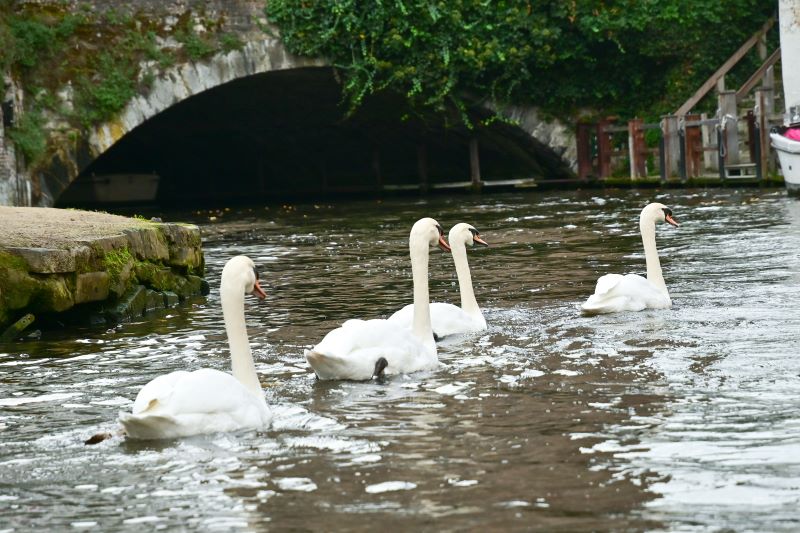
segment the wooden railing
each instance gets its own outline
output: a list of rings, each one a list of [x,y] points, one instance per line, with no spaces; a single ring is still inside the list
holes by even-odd
[[[664,116],[659,123],[646,124],[639,118],[628,121],[626,125],[618,124],[615,116],[590,124],[577,124],[578,175],[585,180],[589,177],[609,178],[616,169],[623,172],[620,163],[622,159],[627,159],[631,179],[643,178],[656,173],[664,180],[675,178],[686,179],[708,175],[708,170],[722,179],[749,177],[760,179],[767,176],[770,163],[768,130],[782,118],[774,114],[774,66],[780,58],[780,47],[767,56],[766,35],[776,22],[771,18],[754,34],[672,115]],[[756,45],[763,63],[737,91],[724,90],[724,76]],[[717,90],[718,113],[713,117],[689,113],[715,86]],[[740,116],[736,105],[755,89],[755,101],[753,109]],[[658,147],[648,147],[644,137],[647,130],[660,130]],[[740,154],[740,122],[746,124],[745,137],[747,161]],[[622,134],[627,131],[627,140]]]

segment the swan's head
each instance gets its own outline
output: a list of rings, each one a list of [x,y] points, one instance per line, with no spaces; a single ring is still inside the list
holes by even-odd
[[[478,230],[472,225],[465,223],[458,223],[451,228],[448,236],[448,240],[451,246],[455,244],[460,244],[472,246],[476,243],[486,247],[490,245],[482,239]]]
[[[260,299],[264,299],[267,295],[260,286],[258,278],[258,271],[253,261],[247,256],[240,255],[232,258],[227,262],[222,271],[221,290],[224,290],[229,287],[237,292],[241,290],[245,294],[252,294],[256,296]]]
[[[663,223],[665,222],[675,227],[679,227],[679,223],[675,220],[671,209],[660,203],[655,202],[649,204],[643,208],[640,217],[640,222],[650,221],[653,223]]]
[[[415,241],[428,242],[430,246],[434,246],[438,245],[443,251],[450,251],[450,247],[444,237],[443,227],[434,219],[426,217],[419,220],[413,225],[410,235],[410,241]]]

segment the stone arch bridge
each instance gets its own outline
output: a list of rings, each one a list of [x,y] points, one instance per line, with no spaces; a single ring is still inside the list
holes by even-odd
[[[59,141],[54,157],[37,171],[29,172],[0,125],[0,205],[73,205],[127,201],[197,202],[242,199],[250,200],[335,193],[425,188],[456,182],[506,183],[511,179],[572,177],[577,163],[573,131],[558,122],[541,120],[534,108],[507,107],[501,112],[513,120],[470,131],[460,127],[442,128],[437,120],[397,120],[401,99],[388,95],[372,96],[354,116],[344,117],[338,76],[324,59],[293,56],[276,37],[264,33],[263,3],[245,0],[167,1],[129,0],[113,3],[115,9],[148,9],[157,17],[176,17],[194,9],[217,14],[244,44],[238,49],[197,61],[185,61],[159,73],[146,93],[136,95],[115,118],[77,136]],[[94,10],[110,9],[108,0],[92,0]]]

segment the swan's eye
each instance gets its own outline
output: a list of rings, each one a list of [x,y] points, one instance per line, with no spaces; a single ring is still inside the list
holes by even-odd
[[[259,275],[258,270],[256,266],[254,266],[253,269],[254,274],[257,281],[259,279]]]
[[[443,236],[444,232],[443,233],[443,229],[441,225],[437,224],[436,227],[438,231],[440,236]]]
[[[665,217],[668,216],[672,216],[673,214],[671,209],[669,208],[662,208],[663,211],[665,215]]]
[[[475,228],[473,227],[468,230],[472,233],[473,237],[475,236],[479,236],[480,232]]]

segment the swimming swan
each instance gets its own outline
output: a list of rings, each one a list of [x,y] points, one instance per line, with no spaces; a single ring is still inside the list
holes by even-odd
[[[340,327],[329,332],[320,343],[305,352],[306,358],[319,379],[328,380],[338,379],[367,380],[375,376],[398,374],[436,368],[439,363],[431,325],[429,304],[428,271],[429,247],[437,244],[448,252],[450,248],[444,239],[442,227],[433,218],[422,218],[414,224],[410,233],[409,246],[412,270],[414,306],[412,328],[405,328],[385,319],[362,320],[358,319],[348,320]]]
[[[119,419],[130,439],[169,439],[198,434],[260,428],[268,426],[272,418],[256,373],[249,344],[244,317],[244,297],[247,292],[263,299],[266,295],[259,285],[257,272],[252,260],[244,256],[236,256],[229,260],[222,271],[220,293],[222,308],[232,361],[232,374],[208,368],[203,368],[192,372],[178,371],[157,377],[145,385],[138,394],[131,413],[120,413]]]
[[[659,203],[651,203],[643,208],[640,215],[640,230],[645,252],[647,271],[647,279],[633,273],[624,276],[617,274],[607,274],[598,279],[595,292],[582,306],[583,313],[589,315],[627,311],[639,311],[647,308],[656,309],[671,308],[671,301],[663,277],[655,241],[655,224],[666,222],[675,227],[679,226],[670,209]]]
[[[485,246],[489,246],[481,237],[477,229],[466,223],[459,223],[452,227],[448,235],[448,239],[457,273],[461,303],[461,307],[448,303],[434,302],[430,304],[432,329],[438,338],[451,335],[483,330],[487,328],[487,324],[476,301],[467,258],[467,245],[472,246],[476,243]],[[413,316],[413,304],[409,304],[390,316],[389,320],[406,327],[411,327]]]

